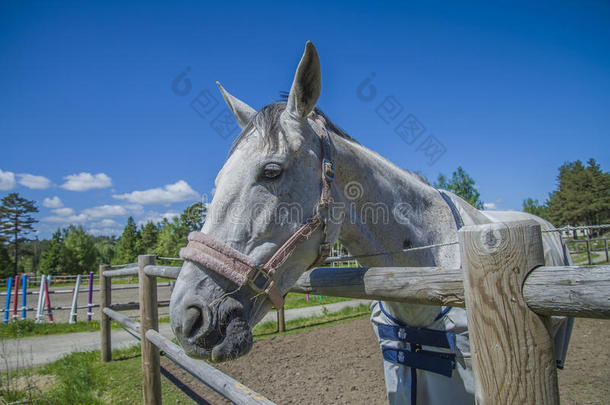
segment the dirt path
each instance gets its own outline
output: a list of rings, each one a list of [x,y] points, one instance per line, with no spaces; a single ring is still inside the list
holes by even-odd
[[[226,364],[221,364],[218,368],[254,390],[281,404],[386,404],[382,364],[377,342],[367,319],[360,319],[337,326],[257,342],[247,356]],[[610,404],[610,321],[580,319],[576,322],[565,370],[558,371],[562,404]],[[185,380],[192,381],[189,385],[212,404],[224,404],[229,403],[199,383],[194,383],[191,377],[164,358],[161,363]]]

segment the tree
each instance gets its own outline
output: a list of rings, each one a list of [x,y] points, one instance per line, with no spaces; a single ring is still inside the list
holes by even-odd
[[[63,237],[61,229],[58,229],[52,236],[51,241],[47,249],[42,254],[40,266],[43,273],[49,274],[55,274],[60,272],[64,267],[64,254]]]
[[[174,218],[171,222],[166,219],[161,223],[161,228],[159,233],[157,245],[155,249],[155,253],[160,256],[169,257],[178,257],[179,249],[187,245],[187,238],[189,230],[178,218]]]
[[[549,208],[547,204],[540,204],[537,199],[528,198],[523,201],[523,211],[537,216],[550,221]]]
[[[0,244],[0,277],[5,278],[10,277],[13,273],[13,264],[9,256],[8,250],[4,244]]]
[[[138,230],[134,219],[130,216],[124,229],[124,230],[115,247],[115,254],[113,260],[113,264],[122,264],[135,262],[140,251],[141,241],[141,236]]]
[[[86,232],[82,226],[77,226],[71,225],[66,229],[64,240],[64,271],[74,274],[79,274],[95,270],[98,257],[94,242],[93,237]]]
[[[115,253],[115,247],[116,241],[114,237],[103,236],[99,236],[95,238],[95,247],[97,251],[98,257],[101,263],[112,263]]]
[[[579,160],[563,164],[559,169],[557,180],[557,189],[551,193],[548,203],[550,217],[555,225],[595,225],[610,220],[610,173],[604,172],[594,159],[590,159],[586,166]]]
[[[460,165],[452,174],[451,179],[448,180],[444,174],[439,174],[437,181],[434,185],[434,187],[451,191],[465,200],[477,209],[483,209],[483,204],[480,198],[480,194],[475,187],[475,182]]]
[[[158,227],[152,222],[148,222],[142,227],[141,232],[141,248],[142,254],[149,254],[153,252],[156,246],[158,237],[159,231]]]
[[[19,244],[30,239],[25,236],[34,231],[33,224],[39,222],[30,215],[31,214],[39,211],[34,202],[21,197],[16,193],[11,193],[2,199],[2,203],[0,207],[0,234],[11,240],[14,248],[14,267],[13,274],[15,277],[18,271],[19,251]]]
[[[201,202],[196,202],[185,209],[180,218],[181,223],[185,226],[191,231],[200,231],[207,215],[207,205]]]

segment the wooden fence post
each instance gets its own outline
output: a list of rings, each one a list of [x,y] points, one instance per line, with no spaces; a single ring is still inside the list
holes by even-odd
[[[146,337],[146,332],[150,329],[154,330],[158,332],[158,317],[156,277],[147,275],[144,271],[145,266],[156,264],[156,255],[138,255],[139,279],[140,321],[141,329],[141,343],[143,386],[143,403],[147,405],[161,405],[160,353],[158,348],[151,343]]]
[[[604,247],[606,259],[607,262],[610,261],[608,249],[608,239],[604,239]]]
[[[510,403],[529,404],[559,404],[559,398],[556,367],[552,337],[549,331],[549,318],[540,317],[528,308],[523,298],[522,289],[523,282],[530,270],[544,263],[540,225],[533,220],[504,223],[497,223],[464,227],[459,233],[461,256],[464,273],[465,301],[466,305],[475,383],[475,395],[478,404],[486,405]]]
[[[285,332],[285,310],[283,305],[282,307],[277,309],[277,314],[278,332],[280,333]]]
[[[586,246],[588,263],[590,265],[592,265],[591,246],[590,241],[590,237],[587,233]]]
[[[108,362],[112,360],[111,335],[111,331],[110,318],[103,312],[103,308],[111,306],[111,278],[104,276],[104,271],[110,268],[106,265],[100,265],[99,270],[100,305],[100,320],[101,342],[101,362]]]

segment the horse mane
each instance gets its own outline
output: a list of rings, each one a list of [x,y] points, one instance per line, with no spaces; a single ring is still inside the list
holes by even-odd
[[[275,151],[279,147],[280,141],[280,115],[285,111],[286,103],[287,93],[281,93],[282,100],[265,106],[258,112],[253,117],[240,133],[233,141],[229,153],[229,157],[234,152],[241,143],[256,131],[260,134],[266,147]],[[342,129],[333,123],[323,111],[316,106],[312,112],[314,120],[316,115],[322,117],[328,131],[339,137],[359,145],[361,144]],[[430,184],[425,177],[418,173],[401,168],[402,170],[416,176],[419,180],[427,184]]]

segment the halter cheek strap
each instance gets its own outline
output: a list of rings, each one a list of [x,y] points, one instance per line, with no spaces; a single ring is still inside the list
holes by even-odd
[[[190,232],[187,246],[181,249],[179,254],[180,258],[200,264],[205,267],[230,280],[240,287],[247,285],[256,293],[263,294],[267,296],[276,308],[281,308],[284,303],[284,297],[275,284],[274,276],[276,271],[294,252],[297,247],[311,236],[318,228],[322,228],[324,238],[318,249],[318,256],[310,268],[321,264],[330,254],[330,243],[327,238],[327,221],[329,217],[331,201],[330,188],[335,176],[335,169],[331,157],[330,135],[326,132],[320,136],[322,147],[322,173],[321,192],[316,214],[304,224],[282,245],[277,249],[268,261],[261,265],[256,263],[252,258],[213,238],[201,232]]]

